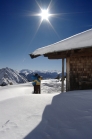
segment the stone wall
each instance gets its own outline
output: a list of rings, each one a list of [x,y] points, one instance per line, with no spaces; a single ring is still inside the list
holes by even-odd
[[[92,89],[92,56],[76,56],[74,57],[70,57],[70,90],[79,90],[88,89]]]

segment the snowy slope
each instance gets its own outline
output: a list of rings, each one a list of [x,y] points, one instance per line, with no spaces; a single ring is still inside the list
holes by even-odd
[[[2,84],[6,85],[12,83],[12,84],[19,83],[26,83],[27,81],[27,79],[22,76],[20,76],[18,72],[14,70],[7,67],[5,68],[0,69],[0,86]]]
[[[92,90],[75,91],[71,91],[66,93],[61,93],[61,91],[60,90],[58,94],[56,90],[58,85],[58,84],[57,80],[44,80],[44,83],[43,80],[41,86],[42,92],[42,94],[32,94],[33,90],[32,84],[30,83],[8,86],[4,87],[0,87],[0,139],[92,139]],[[56,82],[56,89],[54,87],[53,91],[50,86],[48,86],[51,81],[53,86],[54,86]],[[47,88],[47,92],[46,94],[46,90]],[[47,93],[50,92],[50,94]],[[49,82],[48,84],[46,83]]]

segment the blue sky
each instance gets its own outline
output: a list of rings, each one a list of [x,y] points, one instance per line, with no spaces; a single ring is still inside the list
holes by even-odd
[[[14,69],[19,70],[23,69],[38,70],[61,70],[61,60],[48,60],[48,59],[43,57],[43,56],[33,59],[29,58],[29,53],[32,53],[35,49],[52,44],[56,42],[76,34],[89,29],[92,28],[92,0],[40,0],[0,0],[0,68],[8,67]],[[49,20],[53,28],[51,27],[49,23],[45,20],[41,23],[40,28],[39,26],[40,20],[41,22],[41,17],[36,16],[32,16],[33,14],[38,13],[41,11],[38,5],[38,4],[42,7],[40,8],[46,9],[50,3],[50,6],[49,13],[53,14],[57,14],[58,15],[49,18]]]

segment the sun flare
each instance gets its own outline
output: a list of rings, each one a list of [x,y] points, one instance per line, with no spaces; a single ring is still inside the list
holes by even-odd
[[[50,15],[47,8],[47,10],[45,10],[41,9],[41,13],[39,14],[41,17],[43,22],[43,20],[48,20],[48,19]]]

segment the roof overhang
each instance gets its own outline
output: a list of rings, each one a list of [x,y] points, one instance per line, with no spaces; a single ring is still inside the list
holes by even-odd
[[[53,44],[37,49],[33,52],[34,53],[29,54],[31,58],[35,58],[42,55],[49,58],[50,59],[58,59],[65,58],[71,54],[73,53],[76,54],[78,52],[80,52],[87,48],[87,49],[91,47],[92,47],[92,29],[85,31],[76,35],[72,36],[68,38]]]

